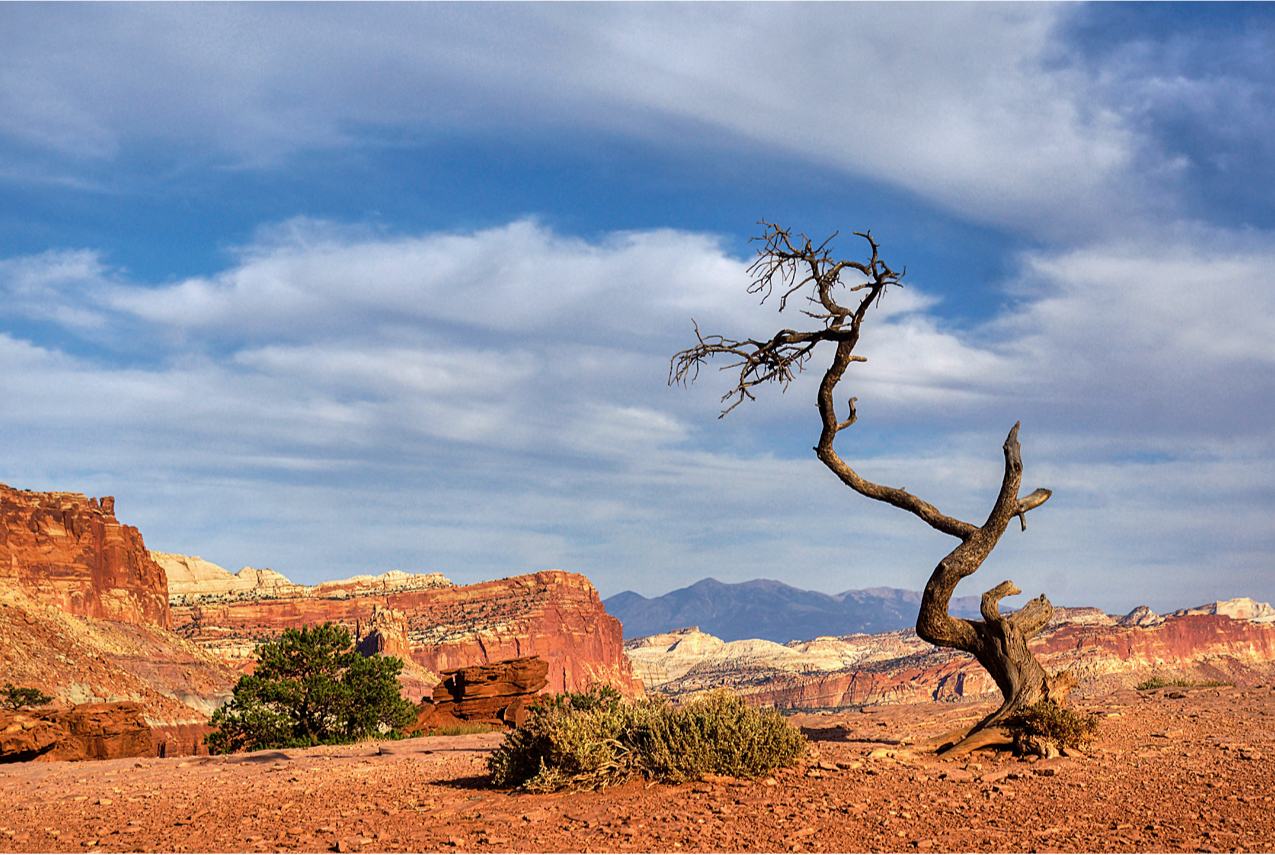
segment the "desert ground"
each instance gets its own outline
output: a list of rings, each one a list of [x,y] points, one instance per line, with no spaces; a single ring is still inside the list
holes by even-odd
[[[813,753],[804,764],[759,781],[723,779],[672,786],[638,781],[602,792],[527,794],[489,789],[485,774],[485,757],[503,736],[486,734],[211,757],[148,758],[81,763],[22,763],[0,768],[0,849],[11,852],[160,851],[191,852],[352,851],[500,852],[722,852],[1275,851],[1272,772],[1275,768],[1275,690],[1265,686],[1123,691],[1075,704],[1104,716],[1098,740],[1082,754],[1031,761],[994,749],[953,760],[940,760],[923,745],[938,734],[975,722],[990,704],[922,704],[792,718],[808,735]]]

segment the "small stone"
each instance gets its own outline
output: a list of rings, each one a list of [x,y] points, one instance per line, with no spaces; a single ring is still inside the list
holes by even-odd
[[[93,804],[104,806],[109,806],[113,803],[112,799],[108,798],[100,798]]]
[[[818,768],[827,771],[837,771],[838,765],[834,762],[822,760],[818,764]]]
[[[1057,773],[1057,769],[1054,767],[1042,767],[1034,770],[1036,775],[1047,777],[1054,777]]]
[[[762,785],[768,787],[773,787],[777,786],[777,780],[772,777],[767,777],[761,781]]]

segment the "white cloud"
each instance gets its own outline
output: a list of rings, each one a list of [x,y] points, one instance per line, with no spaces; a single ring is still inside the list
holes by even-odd
[[[1106,107],[1089,74],[1057,64],[1057,26],[1071,8],[1044,4],[918,5],[682,5],[594,6],[240,6],[82,7],[67,11],[10,10],[8,38],[0,43],[0,114],[16,117],[5,127],[31,144],[103,159],[136,144],[188,149],[188,156],[269,165],[300,150],[358,145],[389,136],[552,127],[564,134],[595,127],[633,137],[664,140],[696,128],[899,186],[973,219],[1050,238],[1117,225],[1137,205],[1131,159],[1141,143],[1121,113]]]
[[[710,370],[691,391],[666,388],[667,358],[690,339],[690,314],[707,330],[750,336],[775,327],[774,307],[744,295],[745,269],[706,236],[664,231],[618,235],[592,243],[564,238],[530,221],[477,232],[387,238],[298,220],[244,250],[238,263],[208,278],[155,287],[134,284],[89,253],[49,254],[0,262],[0,292],[10,313],[53,322],[117,354],[105,359],[0,336],[0,429],[6,432],[5,480],[18,486],[118,494],[155,547],[197,553],[226,565],[267,564],[301,580],[385,569],[439,569],[465,581],[557,565],[585,572],[609,594],[630,586],[650,595],[707,575],[737,580],[766,575],[829,591],[881,583],[917,588],[952,543],[909,516],[852,495],[808,456],[815,429],[810,376],[717,422],[714,390],[726,381]],[[872,480],[911,489],[947,512],[979,522],[999,487],[1002,437],[1021,418],[1028,485],[1056,489],[1025,535],[1011,534],[973,585],[1005,575],[1062,603],[1128,607],[1131,588],[1159,609],[1240,594],[1270,598],[1268,499],[1275,486],[1270,289],[1275,257],[1267,238],[1199,229],[1025,257],[1011,311],[985,327],[961,331],[934,317],[934,300],[916,287],[886,296],[888,310],[868,319],[865,354],[840,394],[860,396],[860,422],[838,441],[844,456]],[[98,320],[88,328],[66,311],[74,308]]]

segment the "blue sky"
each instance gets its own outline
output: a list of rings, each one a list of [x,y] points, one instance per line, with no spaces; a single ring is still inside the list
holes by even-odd
[[[300,583],[393,569],[443,573],[463,583],[556,567],[586,574],[605,596],[629,589],[652,596],[711,575],[726,582],[765,577],[828,592],[879,585],[919,589],[952,542],[910,516],[851,494],[814,460],[813,375],[716,420],[724,377],[704,375],[690,390],[667,387],[668,356],[692,341],[691,321],[731,336],[765,335],[795,322],[744,294],[751,237],[763,216],[861,253],[850,231],[870,229],[906,280],[873,318],[843,396],[858,396],[860,421],[838,446],[866,478],[911,489],[949,514],[981,521],[997,491],[1004,433],[1021,418],[1027,489],[1048,485],[1055,495],[959,592],[978,593],[1006,577],[1061,604],[1171,609],[1239,595],[1275,601],[1275,197],[1275,14],[1268,5],[899,4],[11,5],[0,8],[0,482],[23,488],[109,494],[154,549],[200,555],[227,567],[270,566]]]

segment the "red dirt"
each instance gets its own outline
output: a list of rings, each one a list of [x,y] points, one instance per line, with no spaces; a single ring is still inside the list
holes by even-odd
[[[277,851],[712,851],[900,851],[904,852],[1061,851],[1275,851],[1272,774],[1275,770],[1275,691],[1260,687],[1119,692],[1080,704],[1106,716],[1097,742],[1082,756],[1028,762],[994,750],[947,762],[925,753],[908,758],[906,745],[976,720],[988,706],[933,704],[874,708],[862,713],[798,717],[819,757],[768,782],[723,781],[672,786],[635,783],[601,792],[525,796],[486,788],[485,757],[501,735],[421,738],[399,742],[214,757],[15,764],[0,768],[0,849],[13,852],[112,851],[242,852]]]

